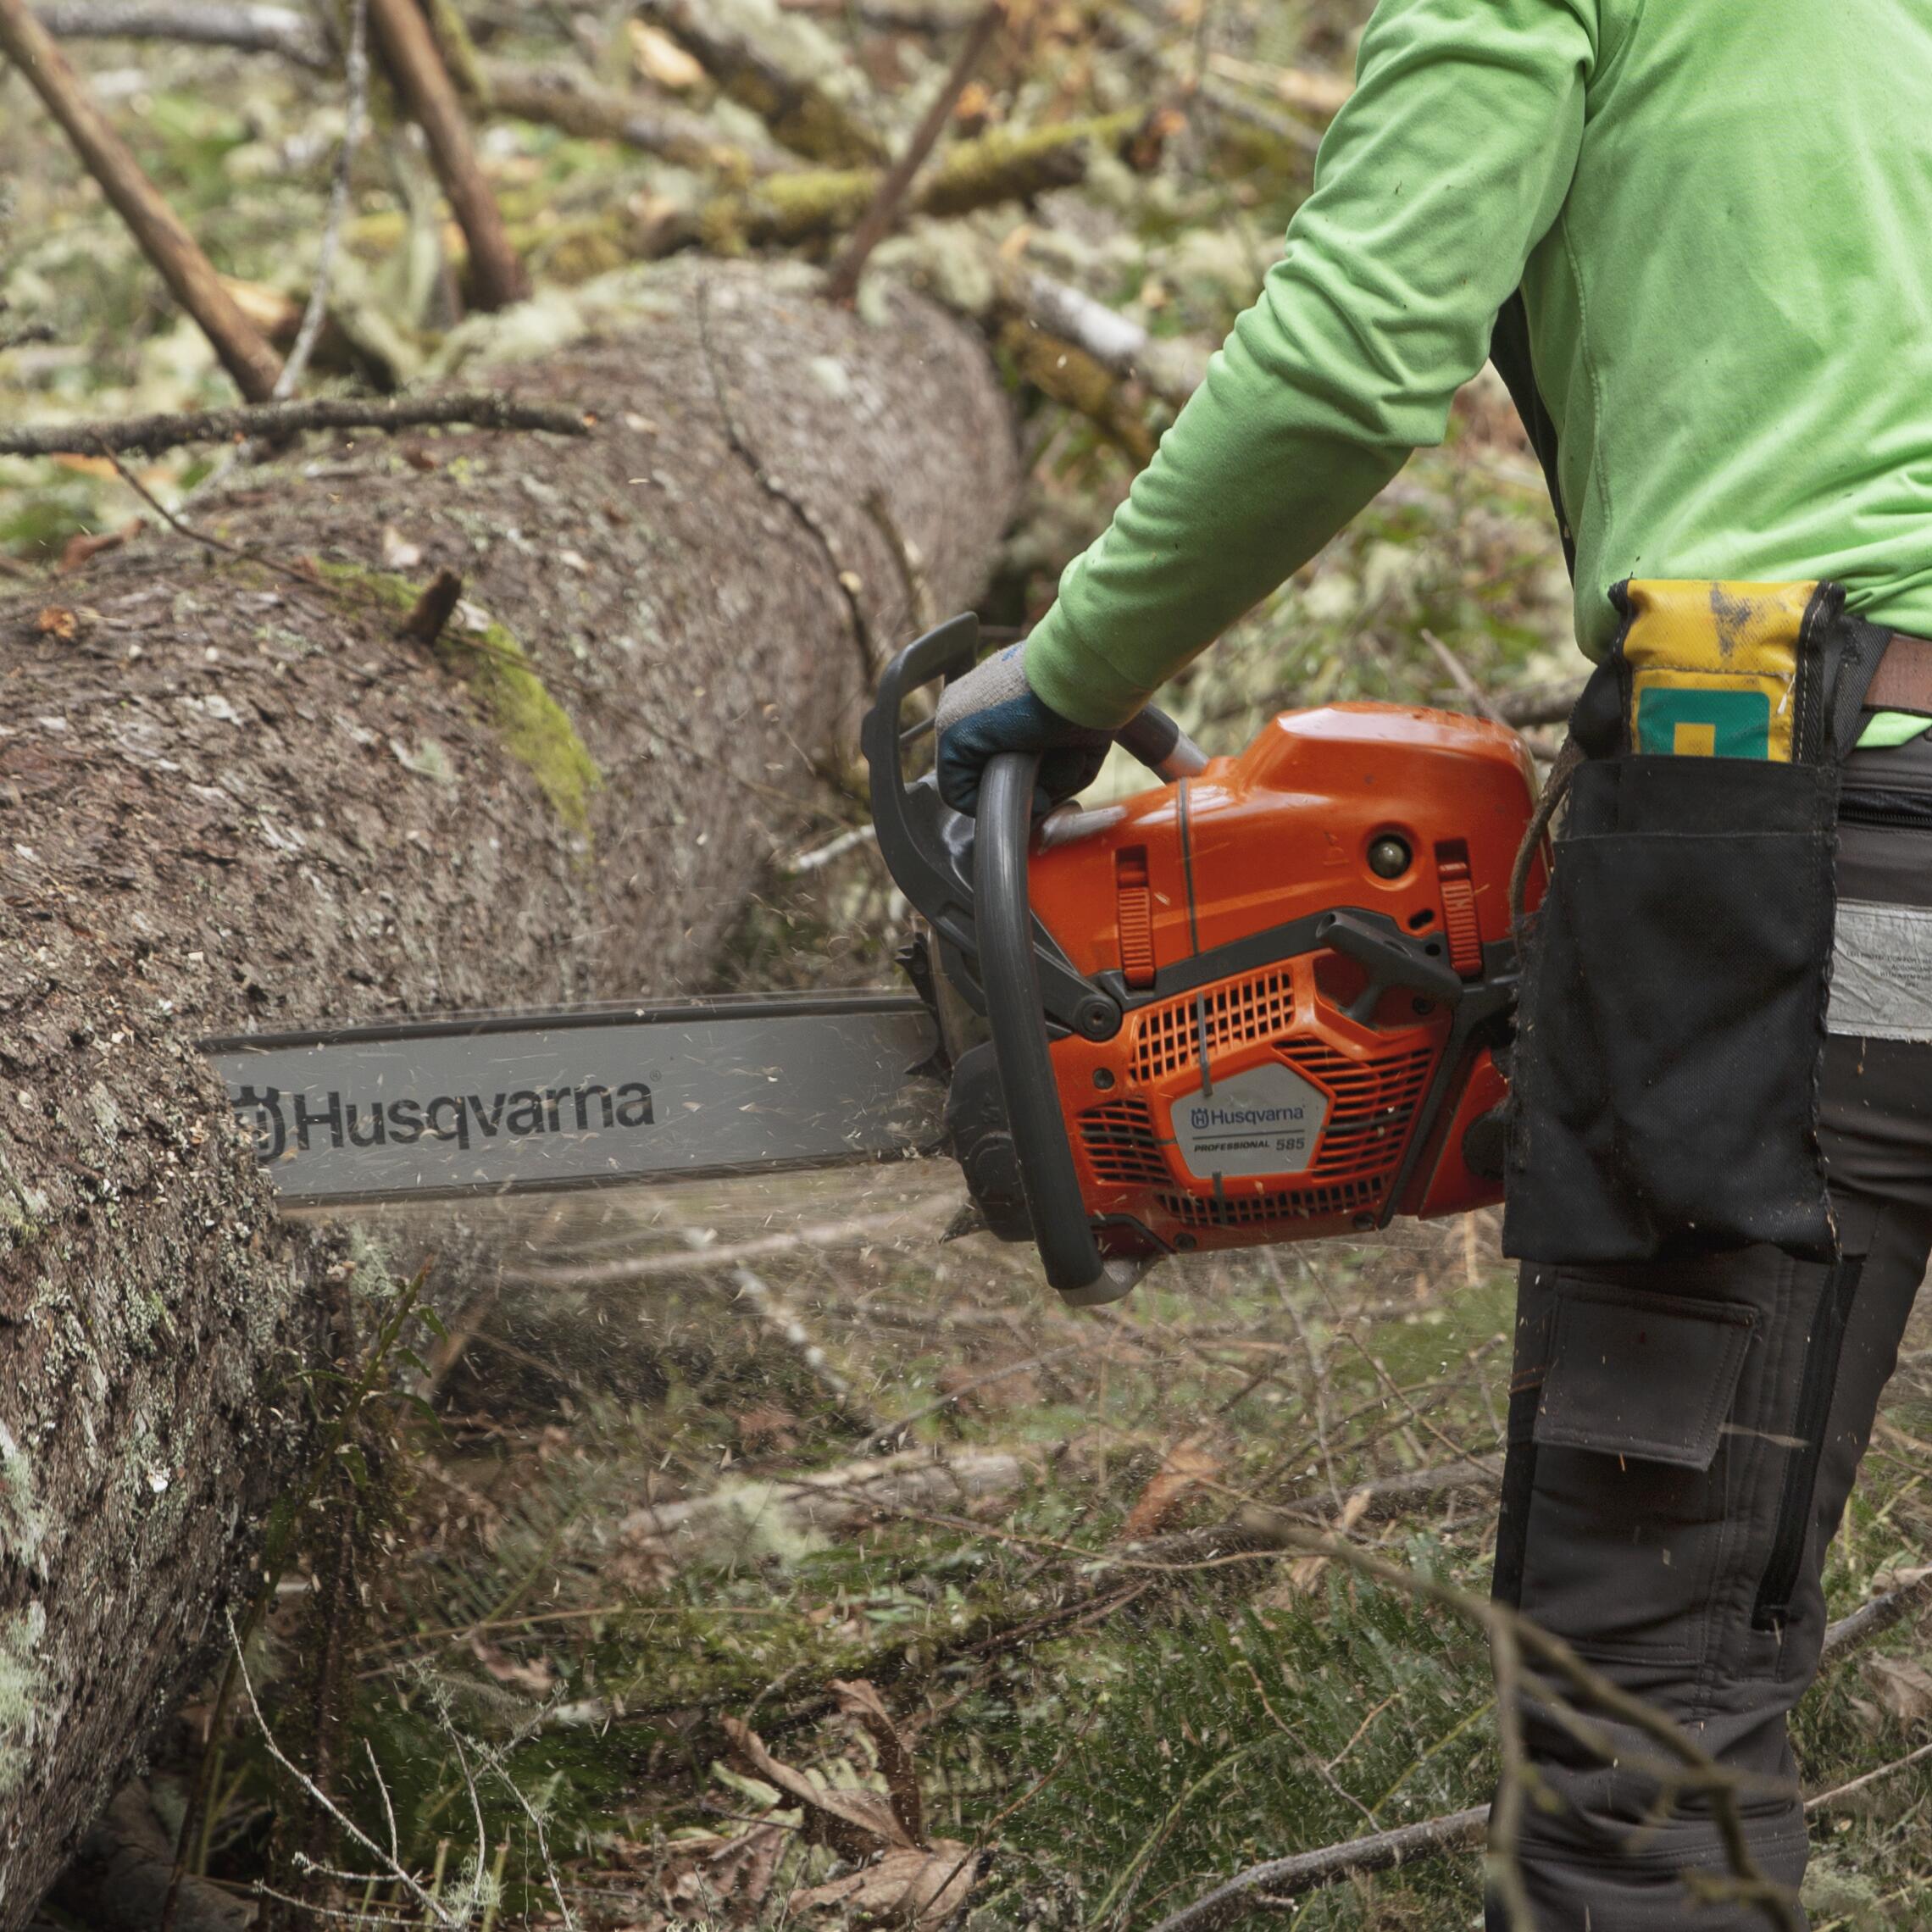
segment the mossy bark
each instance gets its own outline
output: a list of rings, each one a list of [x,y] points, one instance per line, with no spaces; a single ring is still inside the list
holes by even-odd
[[[336,1238],[280,1219],[195,1041],[216,1032],[486,1005],[671,992],[695,985],[808,778],[807,758],[852,724],[862,692],[861,652],[908,635],[905,562],[863,506],[883,494],[941,608],[971,598],[1013,497],[1016,469],[1006,403],[974,338],[909,299],[874,329],[760,270],[712,267],[670,273],[649,323],[486,378],[599,412],[588,443],[474,433],[314,447],[243,478],[198,514],[203,527],[281,569],[156,535],[0,608],[0,797],[7,806],[0,970],[0,1928],[20,1925],[160,1718],[205,1667],[257,1564],[262,1523],[309,1447],[302,1380],[324,1355],[326,1276],[352,1265]],[[437,647],[398,636],[400,598],[443,567],[462,574],[466,600]]]

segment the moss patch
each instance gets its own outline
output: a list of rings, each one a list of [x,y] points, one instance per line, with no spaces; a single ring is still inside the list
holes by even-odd
[[[588,799],[602,784],[602,774],[564,710],[552,697],[516,637],[504,625],[491,620],[481,630],[445,634],[435,647],[439,658],[464,678],[508,752],[530,771],[557,816],[569,829],[589,838]],[[364,588],[398,614],[405,617],[415,606],[419,589],[400,576],[342,563],[325,563],[319,567],[327,581]]]

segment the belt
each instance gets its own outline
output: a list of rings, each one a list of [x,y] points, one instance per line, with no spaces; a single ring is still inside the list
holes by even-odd
[[[1878,664],[1863,702],[1867,711],[1896,711],[1932,717],[1932,640],[1895,632]]]

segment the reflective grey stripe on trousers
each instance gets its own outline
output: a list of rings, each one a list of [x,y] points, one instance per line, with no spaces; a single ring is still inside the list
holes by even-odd
[[[1867,1015],[1835,1001],[1821,1094],[1821,1130],[1843,1258],[1836,1264],[1800,1263],[1770,1247],[1638,1267],[1574,1269],[1525,1265],[1520,1280],[1495,1590],[1615,1680],[1671,1715],[1720,1763],[1760,1782],[1742,1808],[1761,1874],[1796,1889],[1804,1873],[1808,1840],[1785,1717],[1813,1679],[1826,1619],[1819,1580],[1932,1246],[1932,1024],[1917,1039],[1863,1037],[1837,1029]],[[1539,1932],[1746,1932],[1771,1923],[1760,1906],[1696,1904],[1681,1874],[1730,1870],[1708,1808],[1685,1804],[1652,1819],[1655,1785],[1585,1749],[1531,1706],[1523,1715],[1529,1754],[1556,1807],[1526,1807],[1520,1855]],[[1932,831],[1843,825],[1838,860],[1840,901],[1932,908]],[[1847,783],[1907,775],[1932,796],[1932,746],[1852,757]],[[1635,1756],[1651,1752],[1634,1735],[1608,1725]],[[1893,947],[1912,919],[1879,924]],[[1890,1015],[1892,1033],[1913,1033],[1910,1015]],[[1507,1923],[1492,1903],[1491,1932]]]

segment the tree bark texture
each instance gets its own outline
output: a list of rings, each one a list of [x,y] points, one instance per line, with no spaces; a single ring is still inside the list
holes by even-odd
[[[526,398],[594,408],[601,426],[588,441],[490,433],[341,440],[246,473],[195,520],[258,562],[155,532],[0,610],[0,1929],[21,1925],[149,1734],[226,1640],[222,1609],[247,1601],[264,1513],[289,1487],[308,1438],[301,1376],[321,1357],[340,1244],[277,1215],[197,1039],[250,1028],[691,988],[785,828],[791,837],[810,756],[852,724],[863,692],[859,643],[885,650],[909,636],[917,584],[949,610],[974,596],[1018,486],[1011,420],[977,339],[911,297],[873,328],[769,271],[710,264],[662,274],[647,322],[481,378]],[[397,635],[417,592],[443,569],[462,575],[464,602],[433,647]]]

